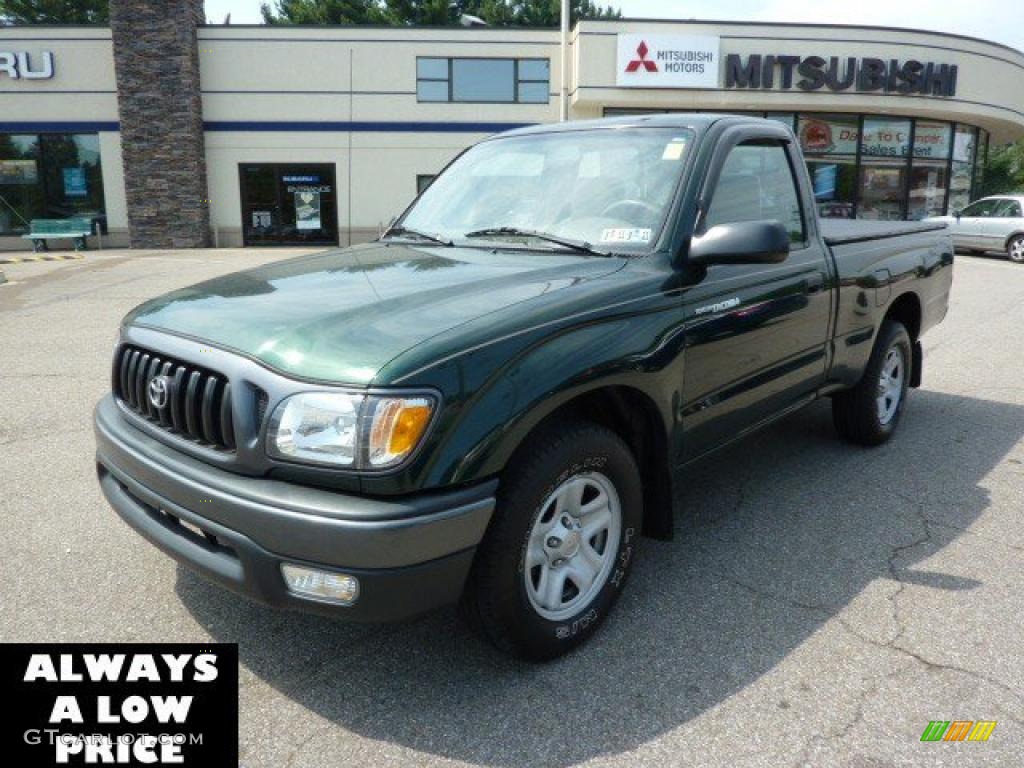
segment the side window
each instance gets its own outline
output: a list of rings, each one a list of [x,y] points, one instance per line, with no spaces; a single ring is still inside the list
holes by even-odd
[[[992,217],[995,209],[1000,201],[997,199],[988,199],[978,201],[964,208],[961,215],[968,217],[981,217],[985,218]]]
[[[993,216],[1001,218],[1017,218],[1021,217],[1020,204],[1013,200],[1002,200],[994,210]]]
[[[789,230],[791,242],[800,244],[806,240],[805,224],[796,181],[785,147],[779,142],[750,142],[740,144],[730,150],[715,188],[705,220],[707,228],[721,224],[761,220],[776,220]]]

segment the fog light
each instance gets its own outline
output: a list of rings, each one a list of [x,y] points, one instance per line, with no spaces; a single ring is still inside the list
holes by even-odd
[[[281,567],[283,577],[290,591],[301,597],[348,605],[353,605],[359,595],[359,582],[355,577],[335,572],[323,571],[285,563]]]

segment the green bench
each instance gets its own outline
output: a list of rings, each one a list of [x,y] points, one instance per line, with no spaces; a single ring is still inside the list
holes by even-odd
[[[23,239],[31,240],[33,244],[33,252],[48,251],[48,240],[57,239],[70,239],[74,241],[74,247],[77,252],[87,249],[86,237],[93,234],[93,227],[91,218],[71,218],[67,219],[32,219],[30,233],[22,236]]]

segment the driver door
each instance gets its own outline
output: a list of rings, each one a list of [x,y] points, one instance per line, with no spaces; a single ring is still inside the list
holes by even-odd
[[[777,220],[789,230],[792,245],[788,258],[780,264],[716,265],[708,267],[705,278],[685,293],[684,310],[687,324],[682,409],[683,432],[682,461],[690,460],[731,440],[811,396],[824,380],[834,281],[814,219],[805,216],[810,195],[806,172],[788,139],[774,138],[741,140],[728,150],[699,232],[719,224],[757,220]]]

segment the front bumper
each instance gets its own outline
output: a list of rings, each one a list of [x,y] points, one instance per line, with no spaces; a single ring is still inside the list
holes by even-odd
[[[99,483],[108,501],[125,521],[167,554],[217,583],[269,605],[334,615],[356,621],[386,621],[410,617],[458,600],[477,546],[493,513],[497,480],[455,491],[384,500],[354,496],[272,480],[236,475],[187,456],[140,431],[127,421],[111,395],[99,402],[94,417]],[[286,562],[345,573],[360,579],[360,595],[351,607],[300,598],[287,590],[279,567]]]

